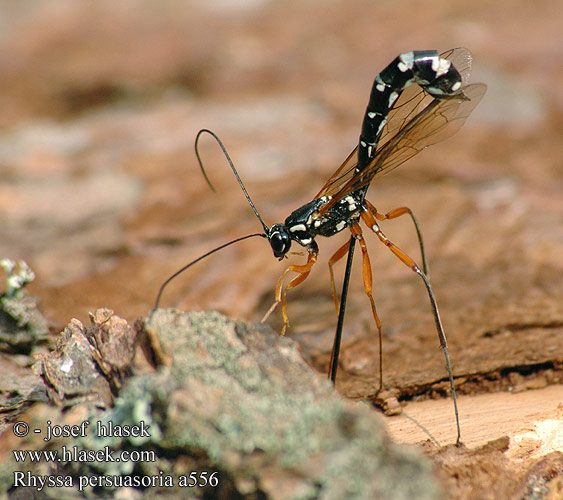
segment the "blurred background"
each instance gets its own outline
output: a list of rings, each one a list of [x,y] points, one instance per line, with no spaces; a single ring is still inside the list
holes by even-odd
[[[219,150],[210,138],[202,139],[202,155],[216,194],[207,187],[192,150],[197,130],[209,127],[222,138],[266,223],[282,222],[292,211],[311,199],[355,146],[374,76],[400,53],[416,49],[469,48],[474,58],[472,81],[486,82],[490,90],[457,136],[427,150],[372,186],[367,196],[382,213],[406,204],[418,215],[426,242],[433,284],[443,315],[456,373],[485,372],[505,365],[547,363],[562,356],[563,298],[563,71],[561,29],[563,14],[560,1],[488,1],[248,0],[165,0],[76,2],[71,0],[1,0],[0,13],[0,257],[27,260],[37,277],[30,290],[41,298],[43,313],[60,326],[103,305],[130,320],[149,312],[162,281],[187,262],[230,239],[261,229]],[[219,253],[178,278],[165,292],[162,305],[191,309],[217,309],[238,319],[259,320],[271,304],[276,282],[286,263],[277,262],[265,240],[252,239]],[[374,294],[384,326],[386,365],[392,379],[419,375],[399,375],[412,354],[417,371],[443,375],[443,365],[423,285],[373,237],[367,234],[374,274]],[[325,366],[336,322],[326,261],[348,236],[319,240],[321,254],[310,279],[289,294],[290,331],[320,370]],[[360,259],[356,259],[348,309],[343,370],[367,381],[378,367],[370,309],[362,287]],[[417,238],[409,219],[385,223],[386,235],[418,260]],[[279,329],[278,310],[269,322]],[[337,268],[339,285],[344,265]]]

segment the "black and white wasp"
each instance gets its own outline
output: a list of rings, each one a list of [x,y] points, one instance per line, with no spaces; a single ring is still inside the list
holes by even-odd
[[[289,325],[286,304],[286,293],[306,279],[316,261],[319,250],[316,238],[320,236],[330,237],[349,227],[351,239],[342,245],[329,260],[332,292],[339,320],[329,375],[334,382],[338,360],[338,349],[342,326],[347,286],[355,241],[359,243],[362,253],[364,287],[379,334],[380,350],[380,389],[382,388],[381,345],[381,325],[372,295],[372,276],[370,260],[360,224],[361,220],[398,259],[414,271],[423,281],[429,297],[441,346],[445,355],[454,405],[459,445],[460,430],[453,378],[444,332],[435,297],[429,282],[425,254],[418,222],[409,207],[400,207],[382,214],[365,197],[372,179],[391,171],[428,146],[448,138],[457,132],[484,95],[487,86],[483,84],[468,84],[472,58],[467,49],[453,49],[441,54],[432,50],[407,52],[398,56],[375,78],[362,125],[359,143],[313,199],[290,214],[283,222],[268,227],[263,221],[246,190],[223,144],[214,133],[206,129],[201,130],[196,137],[196,154],[203,173],[209,185],[213,188],[203,168],[198,149],[198,141],[203,133],[208,133],[217,140],[250,205],[263,227],[263,232],[238,238],[210,251],[182,268],[164,282],[159,291],[155,306],[157,307],[165,286],[180,273],[209,255],[236,242],[255,236],[267,237],[275,257],[281,260],[286,256],[294,242],[307,250],[308,256],[306,264],[286,266],[277,284],[274,303],[265,319],[279,303],[283,320],[282,336]],[[423,268],[386,237],[378,223],[407,214],[411,217],[416,228],[422,255]],[[348,254],[348,260],[341,302],[339,306],[334,283],[333,265]],[[284,285],[285,277],[290,272],[298,274]]]

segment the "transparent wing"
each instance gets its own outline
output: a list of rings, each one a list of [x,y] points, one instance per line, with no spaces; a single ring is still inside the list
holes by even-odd
[[[317,199],[323,196],[333,195],[335,193],[353,177],[354,171],[357,164],[357,154],[358,146],[356,146],[346,159],[325,184],[314,198]]]
[[[457,133],[473,110],[481,100],[485,93],[487,88],[485,84],[472,84],[463,88],[463,95],[468,99],[462,99],[435,100],[429,108],[416,117],[395,136],[378,151],[368,167],[376,171],[373,177],[387,173],[427,147],[450,137]]]
[[[425,102],[429,96],[417,85],[411,85],[402,94],[388,114],[387,122],[382,132],[379,143],[396,134],[398,130],[403,127],[410,117],[416,115],[418,111],[424,107],[423,102]],[[331,177],[314,199],[324,196],[333,196],[354,176],[357,163],[357,152],[358,148],[357,145],[347,158]]]
[[[370,163],[360,172],[353,176],[333,195],[333,199],[323,207],[320,213],[324,213],[341,198],[368,185],[375,177],[387,173],[420,152],[427,147],[454,135],[461,127],[467,118],[482,98],[486,90],[486,84],[474,84],[463,87],[463,94],[466,98],[435,99],[419,113],[412,117],[385,143],[378,149]]]
[[[471,74],[472,64],[472,56],[468,49],[462,48],[455,48],[446,51],[440,54],[440,57],[444,58],[450,61],[458,71],[462,77],[463,86],[469,84]]]
[[[379,140],[379,144],[386,144],[415,116],[419,113],[434,100],[417,85],[410,85],[401,95],[388,114],[387,121]],[[354,176],[357,163],[357,146],[342,164],[330,178],[315,197],[330,196],[335,196]],[[463,48],[455,48],[445,52],[439,55],[451,61],[461,74],[464,84],[468,82],[471,70],[472,58],[468,50]]]

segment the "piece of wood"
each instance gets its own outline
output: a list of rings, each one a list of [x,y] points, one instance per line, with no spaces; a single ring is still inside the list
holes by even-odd
[[[475,448],[506,435],[511,439],[507,456],[517,459],[533,458],[555,451],[563,451],[563,385],[553,385],[541,389],[514,393],[505,392],[468,396],[460,395],[458,401],[463,443],[469,448]],[[409,402],[404,408],[401,415],[385,418],[388,431],[399,442],[415,444],[430,438],[423,428],[441,445],[454,443],[456,438],[455,423],[451,401],[446,399]]]

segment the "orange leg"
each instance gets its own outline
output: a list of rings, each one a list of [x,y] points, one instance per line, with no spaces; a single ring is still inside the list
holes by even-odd
[[[317,259],[317,255],[314,253],[309,253],[307,263],[303,265],[289,265],[282,273],[277,283],[275,295],[275,301],[263,318],[262,322],[266,321],[266,320],[281,301],[282,310],[283,326],[280,334],[284,335],[289,325],[289,320],[286,309],[286,296],[289,289],[293,288],[303,282],[309,275],[312,267]],[[283,288],[283,282],[288,272],[295,272],[299,275],[295,277]]]
[[[355,223],[350,226],[351,232],[359,243],[362,253],[362,273],[365,292],[370,301],[373,317],[378,330],[379,348],[379,357],[380,379],[379,391],[383,390],[383,378],[382,355],[382,325],[377,313],[375,303],[372,294],[372,273],[370,261],[366,243],[365,241],[359,224]]]
[[[431,305],[439,338],[440,344],[444,354],[448,371],[457,427],[457,441],[456,443],[459,447],[461,440],[458,410],[452,370],[449,357],[446,338],[440,317],[436,300],[429,281],[426,275],[418,266],[415,261],[388,239],[379,227],[376,220],[378,215],[373,205],[366,203],[366,210],[361,213],[361,217],[365,224],[376,234],[380,241],[386,245],[401,261],[419,275],[425,284]]]
[[[337,262],[348,253],[350,243],[346,242],[343,246],[338,249],[330,259],[328,263],[329,267],[331,283],[331,287],[332,295],[334,300],[336,313],[338,317],[339,311],[339,304],[338,300],[335,285],[334,278],[333,265]]]
[[[392,210],[384,214],[378,213],[376,208],[367,200],[364,200],[364,203],[367,208],[377,220],[381,221],[394,219],[407,214],[410,216],[414,224],[418,239],[421,253],[424,274],[429,278],[429,273],[422,235],[418,221],[411,209],[407,207],[400,207]]]

